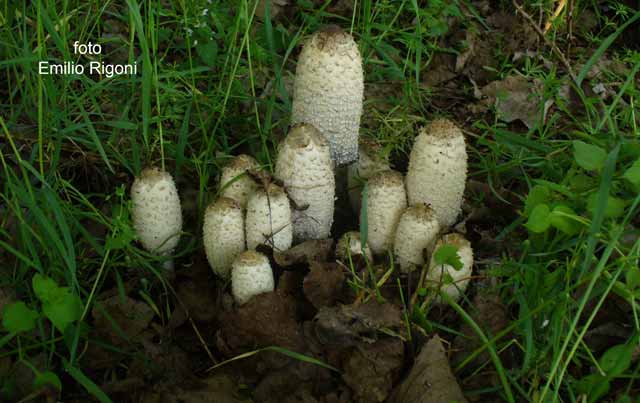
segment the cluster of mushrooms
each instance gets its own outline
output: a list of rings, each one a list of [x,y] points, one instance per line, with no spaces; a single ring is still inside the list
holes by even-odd
[[[425,255],[432,255],[421,286],[438,287],[456,299],[466,287],[472,270],[473,255],[470,243],[460,234],[447,232],[460,214],[467,171],[467,157],[464,137],[460,129],[448,119],[437,119],[421,130],[414,143],[406,176],[390,167],[389,162],[380,156],[379,146],[367,140],[359,141],[360,120],[362,112],[364,83],[361,57],[353,37],[339,28],[331,27],[315,33],[305,44],[298,60],[294,87],[291,129],[279,147],[274,175],[276,180],[257,181],[256,177],[268,178],[255,159],[246,155],[239,155],[223,168],[217,200],[206,208],[203,226],[203,242],[209,264],[219,277],[231,280],[232,295],[241,306],[254,296],[274,289],[274,276],[267,256],[255,250],[262,243],[278,251],[283,251],[300,242],[328,238],[333,224],[336,189],[335,167],[348,165],[348,195],[354,211],[366,208],[367,243],[361,245],[359,232],[346,232],[337,244],[336,257],[362,255],[369,261],[392,252],[401,271],[408,272],[426,264]],[[163,255],[171,255],[177,245],[182,227],[180,201],[175,184],[170,174],[155,168],[147,168],[134,181],[131,191],[133,221],[140,242],[147,250]],[[437,264],[432,253],[442,245],[454,245],[463,266],[457,270],[446,264]],[[368,190],[366,201],[360,196],[365,182]]]

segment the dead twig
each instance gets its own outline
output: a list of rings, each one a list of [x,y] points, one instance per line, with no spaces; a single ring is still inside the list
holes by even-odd
[[[558,17],[561,13],[565,7],[567,3],[567,0],[560,0],[553,14],[546,23],[543,32],[546,34],[549,30],[551,27],[553,23]]]

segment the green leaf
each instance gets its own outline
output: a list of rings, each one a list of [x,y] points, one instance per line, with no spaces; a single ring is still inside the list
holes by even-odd
[[[632,354],[635,347],[632,343],[628,344],[619,344],[608,349],[602,356],[599,361],[600,367],[605,373],[607,377],[615,377],[621,375],[631,366]]]
[[[82,313],[82,303],[79,297],[71,292],[68,288],[64,287],[65,288],[59,288],[53,301],[48,303],[43,304],[43,312],[47,317],[60,332],[63,332],[67,326],[80,318]]]
[[[47,303],[51,298],[51,294],[57,290],[58,286],[55,281],[48,277],[43,276],[37,272],[32,279],[32,285],[34,292],[39,300],[44,303]]]
[[[640,285],[640,269],[636,266],[631,266],[628,270],[626,274],[626,284],[629,289],[633,290],[639,287]]]
[[[528,217],[531,213],[534,208],[540,204],[546,203],[550,201],[551,196],[551,192],[547,186],[539,185],[535,185],[530,191],[525,202],[524,215]]]
[[[548,204],[538,204],[532,211],[525,225],[525,227],[534,233],[543,233],[548,229],[551,224],[550,215],[550,210]]]
[[[25,302],[19,301],[5,306],[3,313],[2,321],[4,328],[10,332],[15,334],[29,331],[35,328],[36,320],[38,317],[38,313],[32,309],[26,306]]]
[[[598,146],[592,145],[579,140],[573,141],[574,153],[574,158],[579,166],[586,170],[599,170],[603,168],[607,156],[605,150]]]
[[[458,253],[458,248],[455,246],[450,244],[446,244],[439,247],[434,254],[434,259],[437,265],[447,265],[452,266],[455,270],[459,270],[463,268],[463,264]]]
[[[583,174],[578,174],[574,176],[569,180],[569,187],[575,192],[583,192],[588,190],[594,187],[594,182],[593,178],[587,175]]]
[[[623,178],[627,179],[627,180],[637,188],[640,188],[640,158],[633,163],[631,167],[627,169],[623,175]]]
[[[573,235],[577,234],[580,230],[580,224],[572,218],[566,216],[576,216],[576,213],[569,207],[565,205],[557,205],[551,212],[549,217],[551,226],[568,235]]]
[[[587,395],[589,398],[589,402],[597,401],[600,397],[604,396],[609,391],[610,387],[610,381],[605,377],[599,374],[591,374],[582,378],[576,385],[576,389],[579,393]]]
[[[624,213],[626,202],[622,199],[608,195],[607,199],[606,206],[604,210],[604,216],[607,218],[616,218],[622,216]],[[596,208],[598,194],[599,193],[595,192],[590,194],[587,200],[587,210],[593,214]]]
[[[56,388],[59,392],[62,388],[61,382],[58,376],[54,373],[50,371],[46,371],[37,374],[33,384],[34,389],[39,389],[45,386],[52,386]]]
[[[211,40],[206,43],[199,43],[196,47],[196,51],[201,60],[209,67],[213,67],[217,64],[218,48],[217,44],[215,40]]]

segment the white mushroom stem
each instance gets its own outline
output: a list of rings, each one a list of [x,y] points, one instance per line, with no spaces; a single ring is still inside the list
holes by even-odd
[[[266,256],[253,250],[249,250],[242,253],[233,261],[231,275],[232,293],[235,300],[239,305],[243,305],[253,297],[260,294],[273,291],[274,289],[274,279],[273,272],[268,259]]]
[[[243,212],[239,203],[232,199],[223,197],[218,199],[215,203],[210,204],[205,211],[203,229],[203,241],[207,258],[210,265],[216,274],[225,279],[229,277],[232,263],[237,256],[246,249],[245,239],[244,218]]]
[[[259,245],[264,244],[271,247],[275,250],[282,251],[289,249],[292,244],[293,233],[292,224],[292,215],[290,202],[286,194],[282,188],[272,183],[267,186],[267,189],[261,188],[251,195],[248,202],[245,224],[245,230],[248,249],[254,249]]]
[[[349,163],[357,159],[359,129],[363,105],[364,82],[361,55],[352,36],[338,27],[332,26],[315,33],[306,41],[298,60],[294,85],[292,109],[292,124],[307,123],[314,125],[329,140],[332,157],[338,165]]]
[[[364,249],[363,249],[359,232],[351,231],[344,234],[343,235],[338,242],[336,248],[336,257],[345,263],[349,263],[349,255],[353,259],[357,256],[365,256],[368,262],[373,262],[373,256],[371,250],[368,245],[365,245]]]
[[[426,250],[433,245],[440,230],[440,226],[432,209],[428,206],[424,204],[417,204],[406,209],[401,216],[395,235],[394,252],[398,263],[402,271],[406,272],[410,271],[417,266],[422,266],[425,262],[424,254]]]
[[[448,227],[455,223],[461,209],[467,173],[467,155],[465,147],[465,140],[462,131],[450,121],[445,119],[439,119],[422,129],[416,139],[410,155],[409,167],[406,179],[408,199],[410,204],[427,203],[432,207],[442,227]]]
[[[391,169],[387,160],[382,155],[382,149],[378,144],[370,140],[361,139],[358,152],[359,156],[358,161],[348,166],[348,191],[350,203],[353,211],[359,213],[361,206],[361,194],[364,182],[370,177],[376,173]]]
[[[247,202],[249,197],[257,188],[256,182],[246,173],[249,171],[258,170],[259,166],[256,160],[252,157],[247,155],[242,154],[233,158],[231,162],[222,169],[220,184],[221,196],[235,200],[240,204],[242,208],[246,208]]]
[[[403,178],[402,174],[396,171],[390,170],[373,175],[368,181],[367,215],[368,221],[367,227],[368,243],[373,253],[377,255],[385,252],[393,246],[395,232],[401,215],[407,204]]]
[[[154,167],[144,169],[134,181],[131,188],[132,214],[133,225],[140,242],[145,249],[151,252],[166,256],[172,254],[179,241],[180,233],[182,229],[182,217],[180,199],[173,179],[171,174]],[[165,264],[165,268],[173,268],[172,261],[168,260]]]
[[[295,242],[300,242],[311,239],[323,239],[329,236],[333,220],[335,196],[335,181],[329,145],[327,141],[317,129],[311,125],[305,124],[298,124],[293,127],[280,147],[274,176],[282,181],[289,196],[294,203],[293,218],[293,233]]]
[[[471,247],[470,242],[461,235],[456,233],[452,233],[444,236],[437,242],[432,255],[429,268],[427,272],[424,284],[426,288],[437,289],[443,290],[452,298],[457,300],[466,289],[470,280],[473,264],[473,251]],[[444,245],[452,245],[457,248],[458,255],[462,264],[462,269],[456,270],[453,266],[446,264],[437,264],[435,258],[437,250]]]

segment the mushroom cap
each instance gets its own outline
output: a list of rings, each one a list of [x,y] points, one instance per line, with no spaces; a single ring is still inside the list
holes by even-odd
[[[253,250],[247,250],[236,257],[232,264],[231,277],[231,283],[232,293],[236,302],[240,305],[242,305],[249,301],[253,296],[263,293],[274,291],[274,279],[273,272],[268,259],[266,256]]]
[[[282,188],[271,182],[266,188],[261,188],[257,190],[251,195],[247,204],[247,210],[245,222],[245,230],[247,245],[248,249],[254,249],[259,245],[264,244],[269,246],[278,251],[284,251],[291,247],[293,235],[291,206],[287,195]]]
[[[335,195],[335,180],[328,142],[316,128],[309,124],[296,124],[291,130],[280,146],[274,176],[282,181],[289,196],[301,210],[293,209],[293,233],[295,241],[302,241],[312,239],[323,239],[329,236],[333,219]]]
[[[354,212],[359,213],[361,206],[361,194],[364,182],[371,176],[376,173],[391,169],[388,160],[382,156],[382,147],[377,143],[368,139],[360,139],[358,153],[359,157],[357,161],[349,165],[347,176],[348,193],[351,206]]]
[[[397,226],[401,215],[407,205],[404,183],[402,174],[393,170],[388,170],[376,174],[369,178],[368,183],[367,213],[368,223],[368,243],[371,249],[374,254],[381,254],[388,250],[392,247]]]
[[[444,119],[437,119],[425,128],[421,129],[412,148],[406,180],[408,200],[410,204],[425,203],[431,205],[442,227],[448,227],[455,223],[461,209],[467,173],[467,156],[464,136],[460,129],[451,121]]]
[[[239,203],[233,199],[221,197],[216,202],[209,205],[205,211],[203,227],[203,241],[208,262],[216,274],[224,279],[229,277],[232,263],[237,256],[246,249],[245,240],[244,217],[242,209]]]
[[[182,229],[182,219],[180,199],[173,179],[170,174],[155,167],[145,168],[134,181],[131,188],[132,212],[132,218],[134,227],[141,243],[146,250],[164,255],[171,254],[179,242],[179,235]]]
[[[441,289],[454,299],[458,299],[467,287],[472,273],[473,263],[473,252],[470,242],[460,234],[452,233],[444,236],[437,241],[434,252],[438,250],[441,246],[449,244],[457,247],[459,256],[463,266],[460,270],[455,270],[455,268],[449,265],[437,265],[432,254],[429,269],[426,274],[425,283],[426,288],[436,288],[440,285]],[[445,284],[441,284],[445,281],[444,274],[447,273],[452,279],[454,283]]]
[[[221,196],[233,199],[240,203],[241,207],[245,208],[250,194],[257,188],[257,184],[246,172],[252,170],[258,170],[259,166],[257,162],[253,157],[243,154],[233,158],[227,166],[223,167],[220,182]]]
[[[356,43],[350,34],[337,27],[330,27],[313,34],[306,42],[299,56],[294,84],[292,111],[292,123],[309,123],[317,127],[330,143],[332,158],[339,164],[345,164],[354,161],[357,157],[359,128],[363,105],[364,82],[361,56]]]
[[[440,230],[440,226],[434,212],[428,205],[420,203],[409,207],[403,212],[396,230],[394,245],[394,252],[398,263],[403,271],[407,272],[416,266],[420,266],[425,263],[424,255],[425,251],[433,245]]]
[[[342,235],[336,246],[336,255],[342,262],[349,262],[349,255],[353,257],[363,255],[362,243],[361,242],[360,233],[356,231],[350,231]],[[371,250],[368,245],[365,245],[364,251],[364,255],[369,262],[373,262],[373,256]]]

